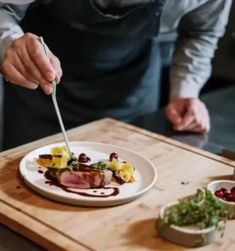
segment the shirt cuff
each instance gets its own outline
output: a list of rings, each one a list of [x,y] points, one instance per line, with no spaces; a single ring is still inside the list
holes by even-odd
[[[176,78],[170,85],[170,98],[175,97],[190,98],[194,98],[199,96],[200,91],[201,87],[197,84],[195,82],[183,80],[182,82],[182,79],[178,80],[177,82]]]

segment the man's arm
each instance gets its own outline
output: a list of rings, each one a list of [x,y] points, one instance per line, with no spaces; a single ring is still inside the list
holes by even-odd
[[[191,97],[197,97],[201,88],[207,81],[211,73],[211,60],[217,47],[218,39],[223,36],[228,19],[231,4],[232,0],[207,0],[200,6],[183,16],[179,24],[178,32],[179,36],[177,42],[176,48],[173,56],[173,60],[170,74],[171,88],[170,96]]]
[[[23,4],[24,0],[20,1],[1,1],[0,4],[0,65],[2,64],[4,57],[6,51],[14,40],[20,37],[24,34],[18,23],[23,17],[27,9],[29,4]],[[15,5],[5,4],[2,2],[22,2],[22,4]]]
[[[166,108],[166,115],[172,123],[175,130],[186,131],[191,131],[201,133],[209,132],[210,124],[209,114],[205,105],[200,101],[198,97],[201,87],[205,84],[211,73],[211,60],[217,47],[218,40],[224,33],[228,18],[232,0],[204,0],[200,5],[183,16],[179,24],[178,31],[179,36],[177,42],[170,73],[170,80],[171,84],[170,95],[170,101]]]

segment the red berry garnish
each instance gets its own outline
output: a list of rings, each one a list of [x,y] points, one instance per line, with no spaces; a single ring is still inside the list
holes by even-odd
[[[228,192],[224,192],[223,197],[223,199],[227,200],[227,197],[229,197],[231,193],[227,191]]]
[[[111,161],[114,159],[118,159],[118,154],[113,152],[113,153],[110,154],[109,159]]]
[[[90,159],[86,154],[82,153],[81,153],[78,158],[78,161],[81,163],[86,163],[90,161]]]
[[[230,190],[232,194],[235,194],[235,186],[230,189],[232,190]]]
[[[233,194],[229,193],[227,193],[225,198],[226,200],[227,201],[232,202],[233,200]]]
[[[224,196],[224,192],[220,190],[216,190],[214,193],[215,196],[219,198],[223,198]]]
[[[227,192],[227,189],[222,187],[221,189],[220,187],[220,191],[224,192],[223,193]]]
[[[235,202],[235,193],[232,193],[232,196],[233,200],[231,201]]]

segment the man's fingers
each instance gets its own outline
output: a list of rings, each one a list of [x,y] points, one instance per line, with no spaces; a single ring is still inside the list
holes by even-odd
[[[208,111],[205,105],[202,103],[198,108],[197,113],[195,113],[194,120],[185,130],[199,133],[203,134],[209,132],[210,128],[210,120]]]
[[[21,47],[21,49],[17,51],[17,54],[25,68],[27,70],[26,74],[30,76],[32,78],[37,80],[37,82],[48,82],[44,77],[40,71],[37,66],[34,62],[30,57],[29,55],[26,47]]]
[[[42,86],[41,87],[45,94],[50,95],[52,92],[52,84],[50,83],[47,84]]]
[[[14,66],[25,78],[34,83],[39,83],[42,89],[46,94],[50,94],[51,93],[51,89],[50,85],[51,85],[43,76],[38,69],[34,63],[30,58],[26,50],[22,53],[21,54],[20,52],[21,56],[19,56],[16,54],[13,55],[14,62]]]
[[[207,126],[203,125],[197,125],[191,128],[186,129],[191,132],[194,132],[202,134],[206,133],[210,130],[209,129]]]
[[[172,105],[170,105],[166,107],[165,112],[167,117],[173,125],[178,125],[181,121],[181,116],[177,111]]]
[[[18,72],[20,72],[22,76],[23,76],[30,81],[34,83],[38,83],[37,78],[35,78],[30,74],[30,70],[26,69],[29,67],[27,65],[26,67],[20,57],[19,58],[17,54],[13,54],[15,55],[12,55],[12,63],[13,61],[12,66],[13,64],[14,68],[18,70]]]
[[[203,126],[202,123],[194,120],[193,119],[192,123],[191,123],[186,127],[183,129],[185,131],[198,132],[202,130],[203,130]]]
[[[174,128],[177,130],[186,130],[189,125],[194,122],[194,115],[190,109],[189,111],[187,111],[185,115],[182,118],[181,122],[177,124]]]
[[[210,128],[209,116],[208,113],[206,114],[199,114],[196,116],[194,118],[191,123],[190,123],[181,130],[186,131],[201,133],[202,134],[209,132]]]
[[[7,67],[10,73],[11,74],[6,73],[6,74],[4,73],[5,78],[10,82],[27,88],[30,89],[37,89],[38,87],[38,85],[29,80],[22,75],[13,65],[9,64]],[[11,77],[14,76],[14,78]]]
[[[42,74],[46,80],[50,82],[54,80],[55,80],[56,75],[52,65],[51,64],[49,59],[45,53],[42,45],[38,39],[32,38],[33,39],[29,39],[29,41],[26,45],[26,47],[31,59],[39,69]]]
[[[55,79],[56,83],[59,83],[62,76],[62,71],[59,59],[56,57],[51,53],[50,54],[50,61],[56,73],[56,77]]]

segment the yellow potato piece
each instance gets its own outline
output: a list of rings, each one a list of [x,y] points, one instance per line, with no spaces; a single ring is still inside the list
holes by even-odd
[[[125,164],[124,162],[121,168],[121,170],[129,172],[132,174],[133,174],[134,170],[133,166],[129,163],[126,162]]]
[[[51,149],[52,157],[51,163],[51,167],[56,168],[63,168],[67,167],[67,163],[69,159],[69,153],[67,149],[67,147],[63,146],[61,147],[55,147]]]
[[[130,182],[129,183],[136,181],[135,180],[133,173],[134,175],[134,169],[132,165],[130,163],[126,162],[122,162],[117,160],[118,159],[114,159],[110,162],[109,163],[109,168],[114,171],[115,171],[116,175],[118,176],[126,182]]]
[[[132,176],[130,172],[126,171],[120,171],[119,174],[120,178],[124,180],[126,182],[128,182],[131,178]]]
[[[54,155],[62,155],[60,154],[65,155],[69,155],[67,148],[68,147],[62,146],[60,147],[55,147],[51,149],[51,154]]]
[[[123,164],[123,163],[117,160],[118,159],[113,159],[110,163],[109,168],[112,170],[117,171],[121,169]]]
[[[52,158],[52,163],[51,167],[56,168],[65,168],[67,165],[68,158],[64,157],[60,157],[54,156]]]

